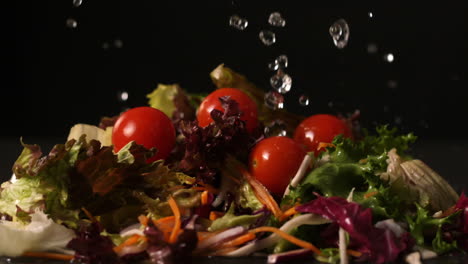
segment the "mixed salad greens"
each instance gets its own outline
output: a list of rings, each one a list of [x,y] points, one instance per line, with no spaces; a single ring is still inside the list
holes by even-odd
[[[297,258],[310,259],[328,263],[346,263],[350,261],[384,263],[424,258],[450,252],[465,252],[468,248],[468,200],[464,194],[458,195],[444,179],[421,161],[411,157],[410,150],[417,137],[412,134],[398,134],[397,128],[381,125],[372,130],[360,129],[357,119],[341,118],[353,135],[337,134],[328,142],[320,142],[319,149],[299,151],[289,154],[282,144],[296,144],[291,136],[306,118],[281,109],[271,109],[263,104],[264,92],[256,87],[243,76],[221,64],[210,75],[217,88],[235,88],[252,99],[257,107],[253,115],[257,125],[252,129],[247,127],[243,100],[229,95],[216,98],[222,108],[208,108],[210,122],[202,127],[197,117],[209,95],[191,95],[177,85],[160,85],[148,96],[150,109],[159,109],[170,122],[160,126],[175,128],[163,138],[158,134],[145,134],[143,141],[121,138],[129,133],[128,126],[119,133],[123,114],[104,118],[99,125],[78,124],[71,129],[67,141],[57,145],[44,156],[39,146],[20,142],[25,147],[13,166],[13,178],[0,186],[0,256],[31,256],[55,258],[86,263],[133,263],[138,260],[153,263],[179,263],[200,256],[225,256],[229,257],[264,255],[270,264]],[[263,160],[251,154],[256,146],[270,138],[276,139],[266,154],[281,158],[273,164],[262,165]],[[287,133],[281,139],[264,131],[271,122],[282,122]],[[171,151],[163,158],[152,160],[159,148],[147,144],[159,136],[156,144],[167,144]],[[146,119],[138,122],[135,116],[131,121],[133,131],[148,123]],[[115,150],[117,132],[124,146]],[[287,186],[275,186],[286,178]],[[266,166],[266,172],[258,173],[260,166]],[[293,162],[293,153],[301,153]]]

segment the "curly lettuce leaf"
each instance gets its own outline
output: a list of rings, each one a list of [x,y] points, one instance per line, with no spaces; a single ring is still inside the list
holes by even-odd
[[[333,147],[328,147],[326,152],[321,154],[323,159],[327,156],[327,161],[310,172],[297,187],[291,189],[290,194],[283,199],[282,203],[291,205],[298,201],[303,203],[314,199],[313,193],[317,192],[328,197],[337,196],[345,198],[353,188],[355,189],[353,200],[372,210],[374,214],[385,218],[394,217],[401,218],[416,198],[411,195],[406,187],[399,181],[390,183],[381,179],[379,175],[387,170],[388,149],[397,148],[403,153],[408,150],[411,143],[416,139],[412,134],[402,135],[397,135],[395,129],[388,129],[387,125],[376,128],[377,135],[368,135],[361,140],[352,140],[338,135],[333,141]]]
[[[149,98],[148,104],[152,107],[160,110],[166,114],[167,116],[175,121],[184,120],[193,120],[195,117],[195,113],[196,107],[194,107],[193,103],[196,99],[192,100],[178,84],[158,84],[157,88],[147,95],[148,100]]]

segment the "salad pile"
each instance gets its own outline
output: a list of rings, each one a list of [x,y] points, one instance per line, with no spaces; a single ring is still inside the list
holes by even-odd
[[[0,256],[28,256],[63,259],[81,263],[179,263],[203,256],[220,256],[233,257],[259,255],[264,256],[269,264],[295,259],[314,260],[326,263],[415,261],[437,255],[468,250],[468,199],[462,194],[458,195],[445,180],[423,162],[411,156],[411,145],[417,138],[412,134],[399,134],[396,128],[382,125],[371,130],[360,128],[357,115],[343,116],[320,114],[304,117],[289,112],[284,109],[272,109],[263,104],[265,94],[243,76],[221,64],[210,75],[216,88],[212,93],[205,95],[190,94],[178,85],[159,85],[148,97],[148,105],[136,107],[112,117],[103,117],[99,125],[79,124],[72,127],[67,142],[55,145],[48,154],[43,154],[39,146],[21,142],[24,149],[14,164],[12,179],[0,185]]]

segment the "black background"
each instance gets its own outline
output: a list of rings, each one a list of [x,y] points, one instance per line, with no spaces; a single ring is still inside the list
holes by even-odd
[[[83,0],[81,7],[73,7],[72,0],[30,1],[17,4],[15,15],[14,52],[5,51],[7,57],[14,57],[14,74],[4,74],[14,79],[6,90],[9,96],[4,96],[14,107],[2,103],[4,124],[8,124],[0,133],[4,137],[35,136],[65,137],[70,127],[76,123],[98,124],[100,117],[118,114],[123,108],[147,104],[146,95],[160,83],[177,83],[190,92],[209,92],[214,88],[209,78],[209,72],[222,63],[245,75],[263,89],[268,90],[271,72],[266,65],[279,55],[286,54],[289,58],[289,66],[286,70],[293,79],[292,91],[286,95],[286,109],[303,114],[324,113],[347,113],[360,109],[363,126],[372,126],[378,123],[387,123],[398,126],[403,131],[414,131],[419,137],[438,138],[465,138],[467,108],[466,83],[468,59],[467,52],[467,8],[461,5],[428,6],[413,8],[396,5],[354,8],[337,5],[329,8],[317,7],[303,1],[152,1]],[[328,31],[330,24],[342,17],[349,23],[351,33],[348,46],[341,51],[334,46]],[[229,26],[228,21],[231,14],[238,14],[250,20],[246,30],[240,31]],[[257,34],[263,29],[269,29],[276,32],[277,42],[271,46],[262,45]],[[276,28],[267,24],[268,15],[278,10],[286,20],[286,28]],[[309,107],[301,107],[296,100],[302,94],[307,94],[310,99]],[[118,91],[128,91],[128,102],[118,101]],[[67,18],[76,18],[77,26],[74,30],[66,26]],[[383,59],[386,53],[394,53],[395,60],[390,64]],[[375,44],[378,49],[376,54],[368,53],[368,44]],[[115,40],[122,42],[122,48],[114,47]]]
[[[160,83],[177,83],[190,92],[211,92],[214,88],[208,74],[221,63],[243,74],[250,80],[266,91],[270,90],[269,79],[273,72],[266,66],[279,55],[286,54],[289,58],[289,65],[286,71],[293,79],[292,91],[285,95],[287,110],[306,115],[321,113],[346,114],[360,109],[362,126],[370,128],[378,124],[389,124],[397,127],[404,133],[412,131],[420,138],[414,148],[414,155],[424,161],[446,178],[459,193],[468,187],[465,177],[468,166],[468,140],[466,134],[468,107],[467,85],[468,69],[468,8],[461,4],[410,7],[399,5],[353,7],[338,5],[326,8],[312,5],[306,1],[248,1],[244,0],[196,1],[165,1],[143,0],[136,1],[84,0],[80,7],[73,7],[73,0],[17,1],[14,11],[6,13],[2,43],[12,47],[2,48],[2,84],[0,109],[3,114],[0,128],[1,165],[1,181],[6,180],[11,174],[11,167],[21,151],[20,136],[28,144],[38,143],[45,153],[55,144],[64,143],[70,127],[77,123],[98,124],[101,117],[116,115],[126,108],[148,104],[146,96]],[[330,24],[343,17],[350,26],[349,44],[342,50],[335,48],[328,32]],[[228,25],[229,17],[235,13],[249,20],[247,29],[240,31]],[[263,45],[257,36],[263,28],[276,32],[277,42],[270,46]],[[267,22],[269,14],[278,10],[286,20],[286,28],[271,27]],[[298,97],[303,94],[310,96],[310,106],[299,106]],[[77,21],[77,28],[68,28],[65,23],[70,17]],[[130,95],[127,101],[119,101],[118,94],[124,90]],[[395,59],[391,64],[383,58],[391,52]],[[372,44],[377,47],[377,53],[369,53],[367,47]]]

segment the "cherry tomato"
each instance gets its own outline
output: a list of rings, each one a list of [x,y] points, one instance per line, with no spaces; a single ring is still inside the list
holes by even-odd
[[[281,136],[276,136],[264,139],[257,143],[252,150],[249,157],[249,169],[253,177],[254,177],[260,182],[272,193],[277,196],[282,196],[284,192],[291,180],[297,172],[306,154],[303,148],[295,141],[289,137]]]
[[[342,120],[335,116],[327,114],[317,114],[309,117],[302,121],[295,130],[294,136],[294,140],[295,140],[305,147],[306,150],[314,152],[317,155],[320,151],[317,150],[319,143],[331,143],[336,136],[341,134],[346,137],[351,138],[352,136],[349,126],[345,124]]]
[[[205,127],[214,121],[213,120],[210,114],[213,109],[215,109],[225,112],[218,98],[225,96],[229,96],[239,104],[239,108],[242,113],[241,116],[241,120],[245,121],[247,130],[252,133],[258,124],[258,112],[256,103],[246,94],[239,89],[231,88],[221,88],[214,91],[207,96],[202,102],[197,112],[197,119],[201,127]]]
[[[157,148],[157,153],[152,157],[148,159],[148,162],[167,158],[175,144],[175,129],[170,119],[160,110],[150,107],[143,106],[130,109],[120,115],[113,128],[112,137],[112,142],[114,146],[114,151],[117,152],[123,147],[131,141],[133,141],[149,149],[153,147]]]

